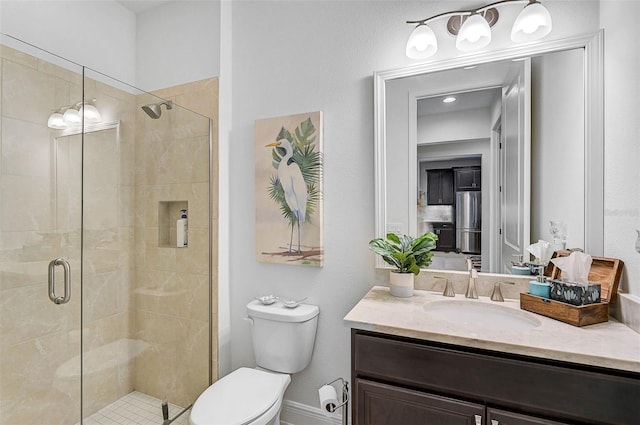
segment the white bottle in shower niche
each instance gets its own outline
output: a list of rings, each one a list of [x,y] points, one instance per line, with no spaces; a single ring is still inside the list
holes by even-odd
[[[187,213],[187,209],[181,209],[181,217],[177,220],[176,227],[177,232],[176,239],[177,247],[188,247],[188,230]]]

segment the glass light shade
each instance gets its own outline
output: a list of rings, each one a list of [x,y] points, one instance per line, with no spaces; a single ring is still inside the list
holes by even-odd
[[[101,121],[101,116],[99,112],[96,107],[90,104],[86,104],[81,106],[79,110],[79,116],[84,116],[85,123],[97,123]]]
[[[459,30],[456,40],[456,48],[461,51],[472,51],[480,49],[488,45],[491,40],[491,29],[486,19],[482,16],[478,14],[473,14],[466,19]]]
[[[419,24],[412,32],[408,40],[406,48],[406,56],[412,59],[422,59],[430,57],[436,53],[438,48],[437,43],[437,39],[432,29],[425,24]]]
[[[48,119],[47,126],[52,129],[63,129],[67,127],[63,119],[63,115],[59,112],[53,112]]]
[[[549,11],[539,2],[529,3],[520,13],[512,26],[511,37],[512,41],[519,43],[538,40],[546,36],[552,30],[552,20]]]
[[[64,122],[68,125],[79,125],[81,122],[81,117],[78,111],[72,108],[68,108],[64,113],[63,118]]]

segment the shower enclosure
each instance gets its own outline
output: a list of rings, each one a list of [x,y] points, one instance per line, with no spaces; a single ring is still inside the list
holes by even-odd
[[[212,319],[214,291],[212,284],[212,120],[180,106],[179,94],[172,103],[3,35],[1,44],[0,161],[0,418],[2,425],[99,423],[91,415],[102,415],[114,405],[126,423],[143,423],[126,414],[140,414],[151,423],[163,424],[161,400],[169,401],[172,417],[189,407],[214,378],[215,346]],[[176,221],[184,208],[188,215],[188,247],[176,247]],[[136,412],[138,400],[149,400],[158,413]],[[152,119],[141,106],[165,104],[159,116]],[[187,413],[174,422],[186,424]]]

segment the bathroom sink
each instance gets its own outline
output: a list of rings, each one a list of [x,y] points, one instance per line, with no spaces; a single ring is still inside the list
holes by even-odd
[[[532,329],[541,325],[540,321],[533,315],[524,311],[511,308],[496,304],[490,304],[479,301],[469,300],[443,300],[427,303],[423,307],[427,315],[435,320],[450,322],[451,324],[469,327],[502,330],[519,330]]]

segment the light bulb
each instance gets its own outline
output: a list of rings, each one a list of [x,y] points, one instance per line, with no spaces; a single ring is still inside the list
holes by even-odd
[[[548,35],[552,28],[552,20],[549,11],[541,4],[536,1],[525,6],[516,19],[512,27],[511,36],[512,41],[519,43],[538,40]]]
[[[463,23],[458,33],[456,40],[456,46],[458,50],[465,51],[472,51],[480,49],[488,45],[491,40],[491,30],[489,24],[485,18],[478,14],[472,14]]]
[[[67,127],[65,123],[64,124],[63,115],[59,112],[53,112],[48,119],[47,125],[49,128],[56,129],[63,129]]]
[[[96,107],[90,104],[85,104],[79,108],[79,116],[84,116],[85,123],[97,123],[101,121],[101,116],[99,112]]]
[[[406,56],[413,59],[423,59],[432,56],[436,53],[438,48],[437,43],[437,39],[432,29],[425,24],[419,24],[412,32],[408,40],[406,48]]]
[[[68,125],[79,125],[81,122],[81,118],[79,113],[76,109],[72,108],[68,108],[64,113],[63,118],[64,122]]]

